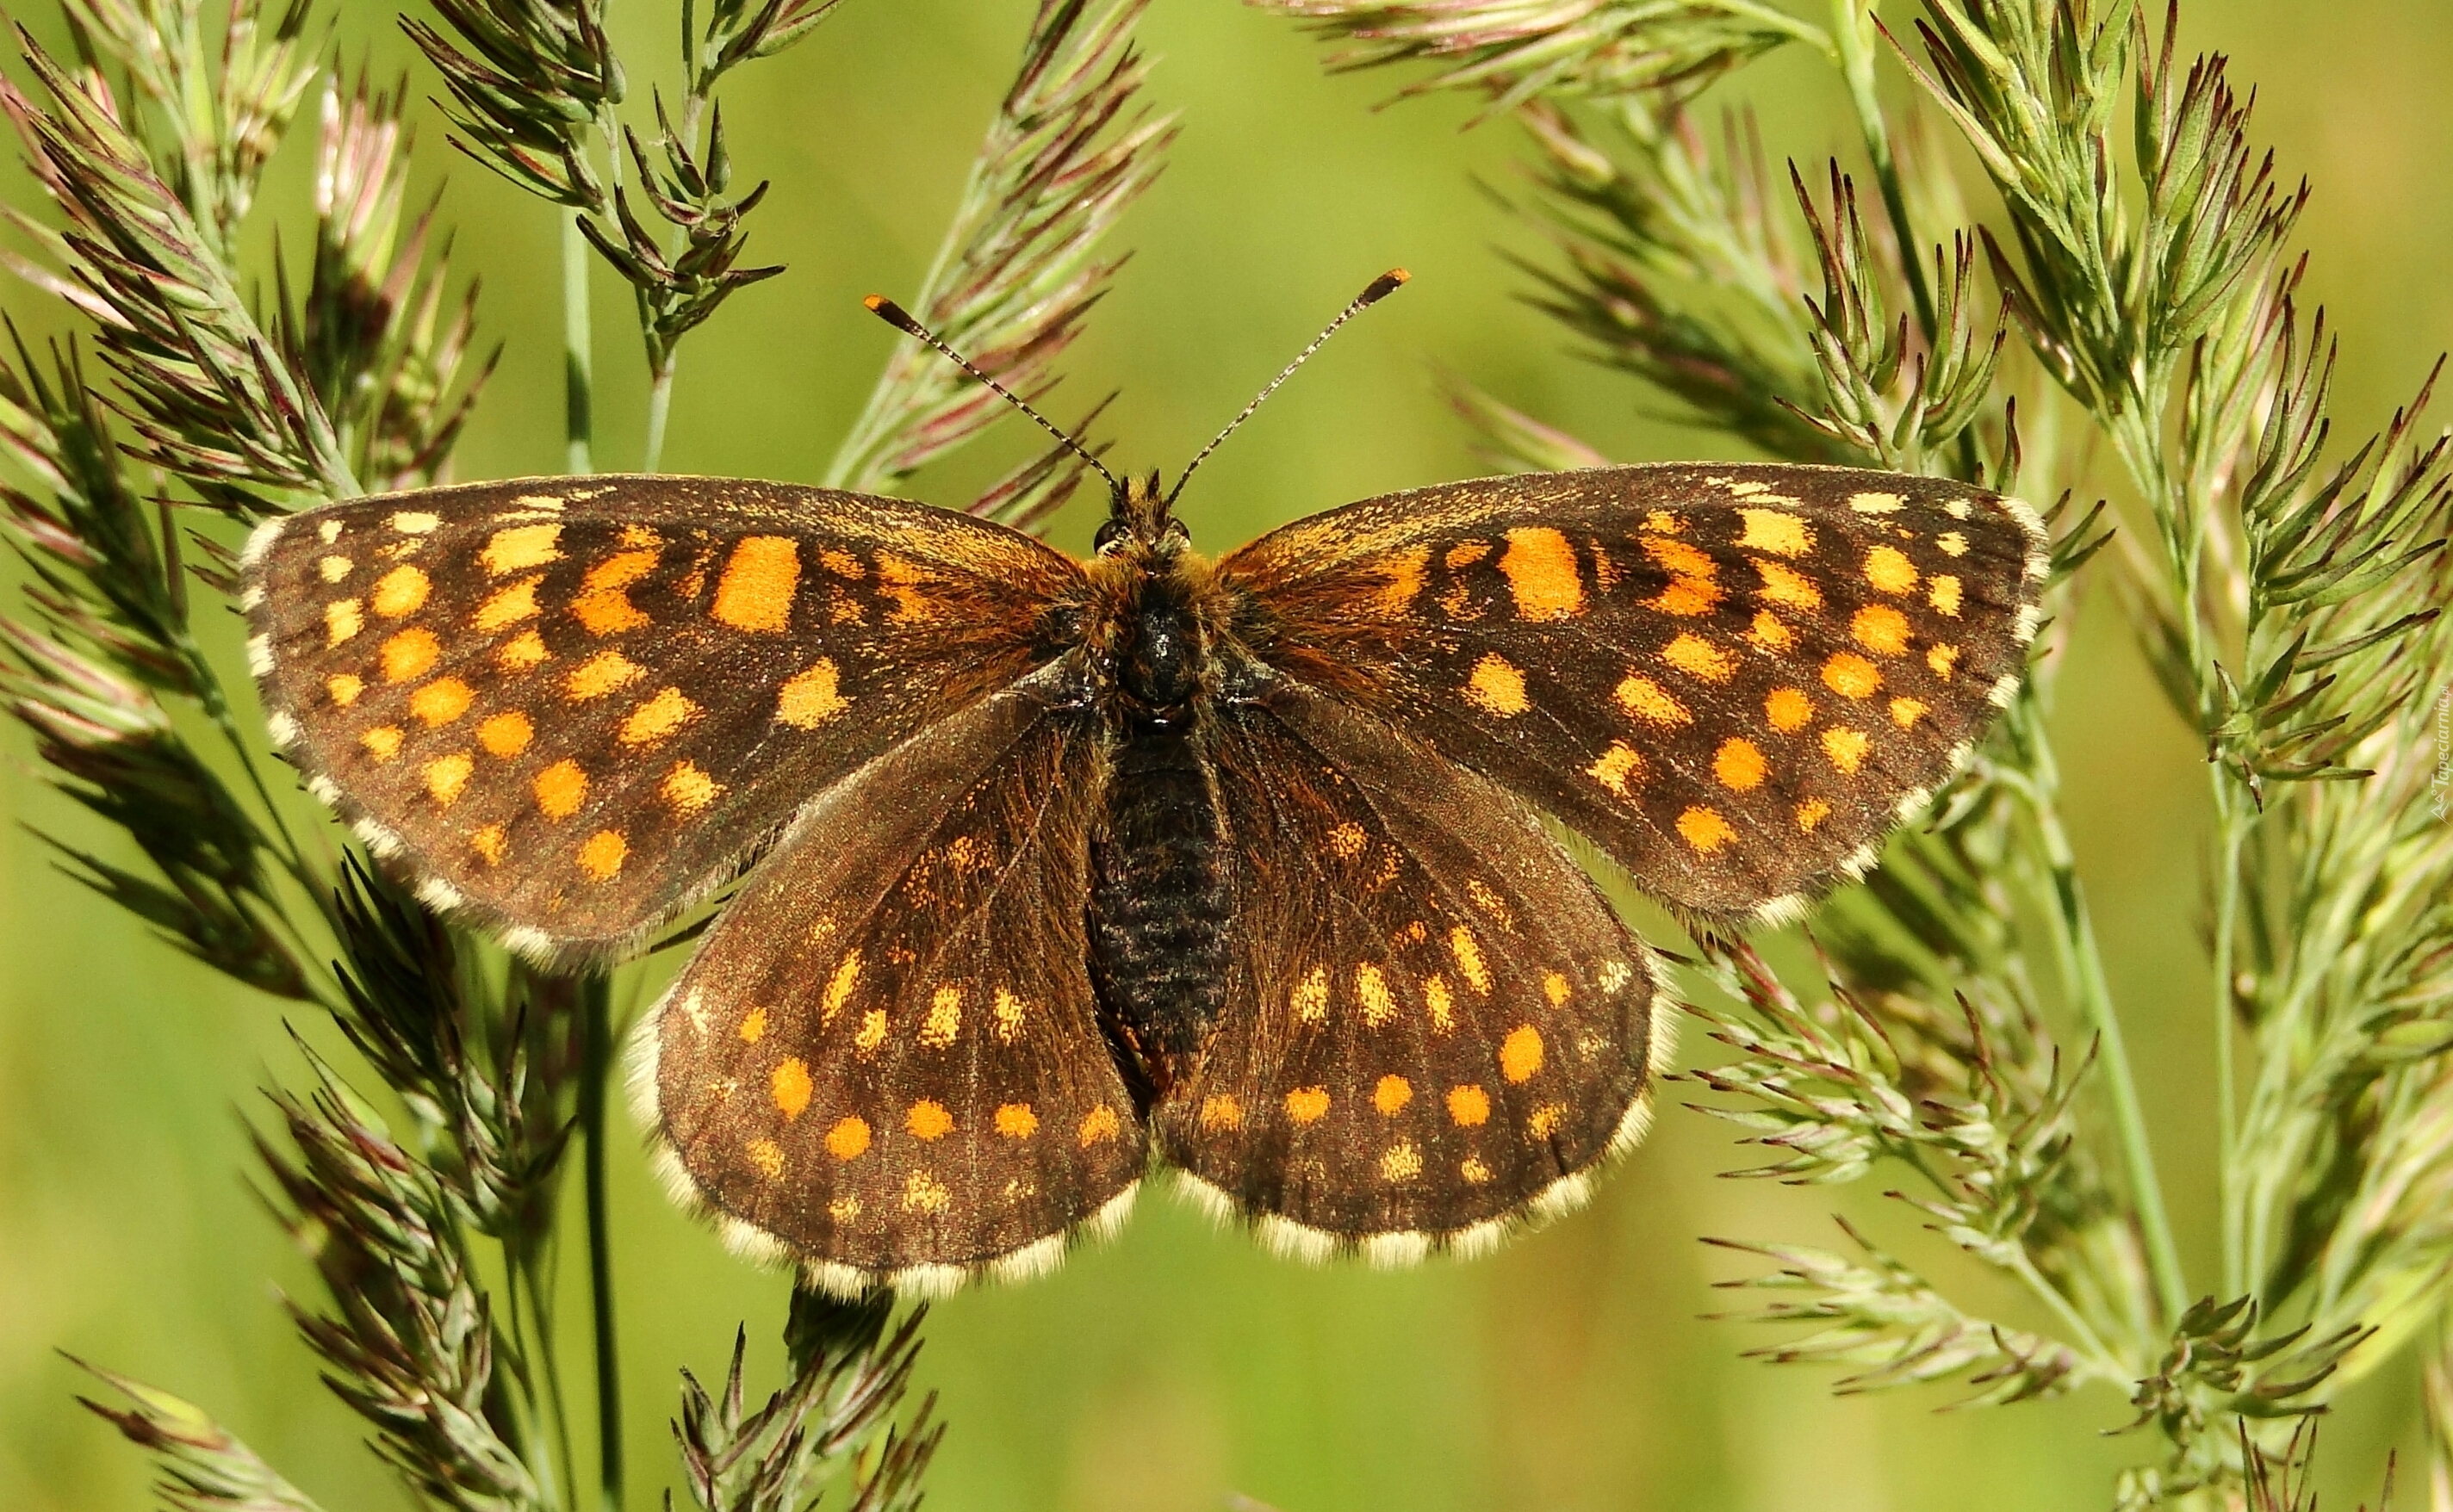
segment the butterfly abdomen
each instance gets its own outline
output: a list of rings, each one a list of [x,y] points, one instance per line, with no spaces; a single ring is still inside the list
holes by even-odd
[[[1230,904],[1213,786],[1192,726],[1124,726],[1112,748],[1106,822],[1092,847],[1089,919],[1092,972],[1105,1013],[1135,1054],[1153,1092],[1162,1092],[1206,1039],[1223,1002]]]

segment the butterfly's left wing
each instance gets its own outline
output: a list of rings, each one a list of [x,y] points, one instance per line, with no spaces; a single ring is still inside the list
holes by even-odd
[[[1942,480],[1839,468],[1710,464],[1604,468],[1461,483],[1370,500],[1296,521],[1225,558],[1220,578],[1247,596],[1238,636],[1257,658],[1311,686],[1375,711],[1446,755],[1527,797],[1598,843],[1648,893],[1695,915],[1785,920],[1817,889],[1869,864],[1880,839],[1944,782],[2017,683],[2036,627],[2047,559],[2041,526],[2017,501]]]
[[[1190,1072],[1167,1089],[1152,1119],[1165,1155],[1229,1210],[1255,1217],[1265,1239],[1311,1255],[1347,1246],[1394,1262],[1434,1247],[1474,1250],[1522,1214],[1574,1205],[1597,1162],[1642,1132],[1669,1022],[1647,951],[1524,802],[1346,704],[1282,680],[1258,702],[1223,707],[1212,730],[1213,769],[1233,868],[1234,919],[1224,1013]]]
[[[243,560],[251,652],[274,734],[318,795],[352,821],[369,846],[434,905],[462,908],[528,953],[618,954],[731,871],[810,797],[927,723],[969,706],[1057,654],[1048,621],[1083,579],[1071,560],[1022,533],[939,508],[829,490],[718,478],[598,476],[478,484],[344,501],[261,527]]]
[[[1067,1231],[1121,1213],[1145,1164],[1142,1125],[1098,1027],[1087,964],[1087,832],[1099,801],[1098,757],[1088,718],[1038,704],[1027,685],[940,722],[880,758],[812,804],[772,849],[639,1032],[636,1092],[655,1101],[650,1118],[684,1194],[703,1196],[737,1243],[796,1257],[815,1283],[847,1294],[873,1284],[943,1291],[975,1269],[1032,1270],[1054,1259]]]

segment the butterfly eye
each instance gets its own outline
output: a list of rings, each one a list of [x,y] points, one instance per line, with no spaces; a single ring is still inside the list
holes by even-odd
[[[1129,527],[1123,519],[1111,518],[1099,527],[1094,536],[1094,549],[1101,555],[1108,554],[1125,541],[1129,533]]]

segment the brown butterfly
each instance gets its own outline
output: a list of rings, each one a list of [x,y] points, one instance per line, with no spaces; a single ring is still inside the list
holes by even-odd
[[[1655,960],[1541,821],[1546,810],[1681,915],[1722,925],[1793,919],[1817,888],[1869,866],[1880,840],[1951,773],[2018,682],[2047,571],[2044,530],[2024,505],[1945,481],[1836,468],[1717,464],[1615,468],[1466,482],[1375,498],[1297,521],[1215,561],[1194,550],[1155,474],[1119,481],[1088,562],[991,523],[908,502],[778,484],[666,476],[592,476],[481,484],[342,502],[263,525],[243,557],[252,651],[276,740],[325,801],[432,906],[468,917],[533,957],[600,963],[627,954],[759,858],[638,1037],[637,1079],[675,1189],[708,1205],[737,1248],[797,1261],[821,1286],[947,1288],[977,1271],[1025,1275],[1052,1263],[1072,1233],[1115,1224],[1154,1157],[1284,1250],[1394,1261],[1486,1246],[1513,1224],[1579,1203],[1600,1163],[1642,1134],[1672,1014]]]

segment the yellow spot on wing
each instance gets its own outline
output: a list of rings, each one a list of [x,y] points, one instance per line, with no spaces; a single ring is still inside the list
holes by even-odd
[[[838,1160],[847,1163],[857,1158],[868,1149],[871,1140],[871,1131],[865,1120],[855,1116],[846,1116],[830,1127],[824,1141],[826,1149]]]
[[[1380,1164],[1380,1170],[1384,1180],[1390,1183],[1400,1183],[1413,1180],[1421,1174],[1423,1164],[1419,1149],[1410,1141],[1401,1141],[1391,1146],[1383,1154]]]
[[[1699,853],[1708,854],[1736,839],[1736,832],[1716,809],[1700,806],[1687,807],[1677,818],[1676,826],[1682,836]]]
[[[1567,619],[1583,611],[1584,590],[1572,547],[1563,533],[1550,527],[1527,527],[1507,531],[1507,547],[1498,565],[1509,585],[1519,618],[1534,623]]]
[[[325,610],[328,647],[336,647],[355,635],[363,627],[363,607],[357,599],[347,599],[326,604]]]
[[[1292,1089],[1285,1095],[1284,1104],[1289,1117],[1298,1124],[1309,1124],[1325,1117],[1330,1105],[1330,1098],[1325,1087],[1314,1086]]]
[[[906,1126],[913,1136],[925,1142],[937,1139],[951,1131],[954,1122],[949,1112],[940,1103],[924,1099],[913,1103],[907,1111]]]
[[[493,532],[479,556],[489,574],[497,576],[544,566],[561,558],[558,542],[562,527],[559,524],[543,524],[511,527]]]
[[[1717,751],[1714,764],[1715,775],[1724,786],[1738,792],[1748,791],[1761,785],[1767,773],[1767,764],[1761,750],[1749,741],[1734,738],[1724,742]]]
[[[1831,805],[1820,799],[1809,799],[1797,806],[1795,812],[1796,821],[1801,832],[1811,833],[1831,811]]]
[[[994,1112],[993,1123],[997,1135],[1011,1139],[1027,1139],[1035,1133],[1039,1125],[1039,1121],[1031,1105],[1026,1102],[1001,1104]]]
[[[1466,926],[1460,925],[1451,929],[1448,939],[1451,952],[1462,974],[1478,994],[1486,995],[1491,990],[1492,979],[1488,973],[1475,938]]]
[[[1409,1103],[1413,1095],[1411,1085],[1406,1078],[1392,1074],[1384,1076],[1376,1084],[1372,1099],[1375,1109],[1384,1116],[1394,1117]]]
[[[440,659],[441,645],[433,633],[419,627],[398,632],[386,640],[379,651],[386,682],[396,684],[419,679],[431,669]]]
[[[1673,638],[1661,653],[1663,661],[1677,669],[1705,682],[1723,683],[1733,675],[1738,664],[1735,656],[1689,631]]]
[[[1633,748],[1623,742],[1614,742],[1586,770],[1586,774],[1613,793],[1625,796],[1630,779],[1640,779],[1644,770],[1643,757]]]
[[[424,768],[423,776],[428,791],[438,806],[448,807],[462,794],[473,767],[471,758],[466,753],[452,753],[429,762]]]
[[[327,691],[332,703],[343,707],[350,706],[364,690],[363,679],[351,674],[336,674],[327,680]]]
[[[780,1177],[785,1167],[785,1158],[781,1149],[773,1141],[761,1138],[749,1141],[745,1146],[745,1152],[753,1164],[763,1175],[771,1180]]]
[[[788,1122],[797,1119],[808,1104],[812,1095],[813,1085],[807,1064],[798,1058],[788,1058],[775,1066],[770,1077],[770,1090],[773,1104]]]
[[[606,650],[598,653],[568,673],[565,686],[568,695],[574,700],[590,700],[604,696],[644,676],[643,669],[617,651]]]
[[[1936,575],[1929,580],[1929,604],[1937,611],[1948,617],[1957,617],[1961,611],[1963,592],[1961,579],[1952,575]]]
[[[370,595],[370,605],[378,614],[388,618],[400,618],[413,613],[424,606],[429,596],[431,585],[427,573],[413,566],[404,565],[394,568],[376,583]]]
[[[346,578],[354,567],[354,563],[349,558],[335,555],[322,557],[318,564],[319,574],[326,583],[336,584]]]
[[[399,533],[417,535],[430,533],[438,527],[440,523],[439,516],[429,512],[414,511],[401,511],[393,514],[390,519],[391,527]]]
[[[887,1029],[886,1012],[881,1008],[872,1008],[864,1013],[860,1027],[854,1037],[855,1049],[865,1054],[875,1050],[885,1040]]]
[[[780,692],[776,718],[783,723],[805,728],[812,728],[848,707],[848,701],[839,693],[837,666],[830,658],[821,658],[787,682]]]
[[[1315,966],[1296,986],[1291,996],[1291,1005],[1300,1023],[1316,1024],[1325,1020],[1328,995],[1328,983],[1325,967]]]
[[[1200,1127],[1207,1131],[1233,1130],[1242,1127],[1243,1111],[1237,1099],[1230,1094],[1212,1094],[1203,1100],[1198,1118]]]
[[[481,631],[492,632],[539,613],[535,593],[542,581],[542,575],[533,575],[506,586],[489,596],[471,618],[474,627]]]
[[[857,985],[862,966],[862,952],[855,947],[843,957],[829,980],[823,999],[821,1024],[830,1023],[847,1004]]]
[[[1909,623],[1899,610],[1887,605],[1874,604],[1860,608],[1851,619],[1852,634],[1859,644],[1880,655],[1898,655],[1905,650],[1909,637]]]
[[[1851,497],[1850,507],[1856,513],[1876,514],[1892,512],[1901,508],[1904,501],[1902,495],[1886,492],[1860,492]]]
[[[397,755],[403,744],[404,732],[396,726],[376,726],[361,733],[359,743],[376,762],[386,762]]]
[[[1760,508],[1740,508],[1739,513],[1745,528],[1738,545],[1742,549],[1761,550],[1783,556],[1797,556],[1812,550],[1814,538],[1810,526],[1802,517],[1783,511]]]
[[[941,1049],[951,1045],[959,1033],[964,995],[961,985],[948,984],[939,986],[933,993],[929,1009],[915,1037],[919,1044],[925,1047]]]
[[[726,788],[726,785],[718,783],[693,763],[685,759],[676,763],[660,784],[659,792],[665,803],[685,815],[694,815],[706,809]]]
[[[788,537],[752,536],[742,539],[732,551],[720,578],[709,615],[720,623],[747,632],[781,632],[788,629],[792,600],[800,573],[797,543]]]
[[[1896,697],[1890,701],[1890,712],[1895,723],[1903,729],[1912,727],[1918,720],[1928,711],[1928,706],[1919,700],[1904,697]]]
[[[1540,1105],[1528,1117],[1526,1123],[1527,1133],[1533,1140],[1546,1140],[1554,1134],[1565,1118],[1566,1110],[1564,1104],[1555,1103]]]
[[[1454,1026],[1451,995],[1443,975],[1434,974],[1424,983],[1426,1009],[1434,1032],[1446,1032]]]
[[[1812,717],[1814,706],[1811,699],[1802,690],[1790,686],[1772,689],[1765,697],[1766,719],[1774,730],[1782,734],[1793,733],[1805,726]]]
[[[1545,1048],[1542,1036],[1536,1026],[1527,1024],[1517,1026],[1506,1035],[1499,1050],[1499,1061],[1503,1075],[1511,1084],[1524,1083],[1539,1072],[1545,1062]]]
[[[1386,553],[1366,564],[1370,569],[1379,573],[1386,579],[1386,586],[1372,597],[1382,614],[1391,617],[1401,616],[1423,588],[1429,551],[1427,544]]]
[[[1470,1185],[1486,1184],[1493,1177],[1493,1172],[1479,1157],[1467,1156],[1460,1164],[1460,1175]]]
[[[1328,839],[1330,849],[1341,859],[1351,860],[1360,855],[1368,844],[1366,831],[1357,824],[1347,821],[1340,824],[1331,830]]]
[[[1823,602],[1821,592],[1808,578],[1785,564],[1762,558],[1750,558],[1762,580],[1761,597],[1765,602],[1781,607],[1809,612],[1819,609]]]
[[[1544,990],[1546,998],[1554,1009],[1563,1006],[1572,994],[1572,985],[1564,973],[1550,972],[1546,974],[1544,981]]]
[[[412,714],[430,727],[451,723],[466,713],[473,702],[474,693],[468,684],[456,678],[444,677],[420,686],[410,697],[409,707]]]
[[[1027,1004],[1006,987],[1000,985],[995,992],[992,1009],[992,1017],[997,1037],[1001,1043],[1011,1044],[1021,1029]]]
[[[1484,1088],[1477,1084],[1466,1084],[1454,1086],[1446,1093],[1446,1104],[1452,1122],[1460,1127],[1476,1127],[1486,1122],[1490,1112],[1490,1100]]]
[[[669,737],[701,712],[700,707],[676,687],[668,686],[632,709],[620,729],[619,738],[625,745],[647,745],[660,742]]]
[[[469,845],[472,850],[490,866],[498,865],[507,851],[507,839],[504,826],[498,823],[480,827],[469,836]]]
[[[1794,644],[1795,636],[1788,627],[1767,610],[1758,611],[1746,639],[1762,649],[1775,653],[1786,650]]]
[[[558,821],[568,817],[579,809],[586,798],[588,783],[586,773],[573,762],[567,759],[555,763],[538,773],[532,784],[532,791],[541,811],[549,819]]]
[[[1966,540],[1962,532],[1950,531],[1938,537],[1936,543],[1944,552],[1955,558],[1964,555],[1968,548]]]
[[[477,727],[477,741],[489,753],[500,759],[508,760],[516,757],[526,749],[533,738],[533,726],[526,714],[516,710],[508,710],[489,717]]]
[[[1355,989],[1366,1025],[1375,1028],[1395,1015],[1396,1005],[1382,969],[1377,965],[1364,964],[1357,966],[1355,973]]]
[[[1077,1144],[1086,1148],[1094,1143],[1116,1138],[1122,1125],[1113,1108],[1103,1105],[1093,1109],[1083,1118],[1077,1129]]]
[[[1903,552],[1889,546],[1879,546],[1867,550],[1865,560],[1865,580],[1880,591],[1891,594],[1905,593],[1915,586],[1919,578],[1918,570]]]
[[[1826,756],[1834,767],[1846,774],[1853,774],[1859,769],[1869,747],[1869,738],[1863,732],[1848,727],[1831,727],[1823,732],[1822,743]]]
[[[1505,718],[1525,712],[1528,708],[1524,675],[1504,658],[1494,652],[1485,654],[1476,665],[1465,690],[1467,701],[1494,715]]]
[[[495,653],[496,664],[508,672],[527,671],[548,659],[548,653],[539,633],[531,628],[505,643]]]
[[[1850,699],[1868,698],[1882,686],[1882,676],[1875,665],[1865,658],[1851,652],[1838,652],[1827,659],[1822,670],[1822,682],[1834,692]]]
[[[906,1180],[903,1206],[908,1211],[933,1213],[944,1210],[951,1202],[951,1191],[928,1170],[914,1170]]]
[[[1959,647],[1953,645],[1942,644],[1929,648],[1926,659],[1928,666],[1940,680],[1946,682],[1951,680],[1955,664],[1961,653]]]
[[[1630,673],[1616,688],[1615,697],[1627,713],[1636,718],[1654,724],[1674,726],[1692,723],[1692,712],[1652,680],[1641,673]]]
[[[580,846],[575,859],[580,869],[592,880],[600,883],[608,881],[619,873],[627,854],[627,840],[620,830],[605,829],[594,833]]]

